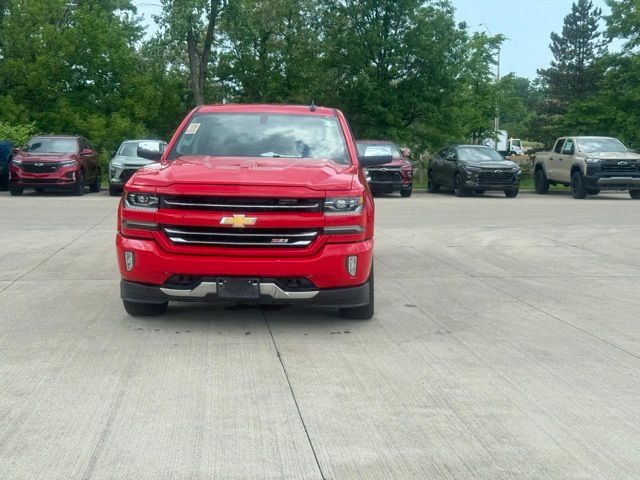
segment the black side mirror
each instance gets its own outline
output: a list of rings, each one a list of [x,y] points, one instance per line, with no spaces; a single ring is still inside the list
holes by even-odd
[[[456,161],[456,155],[454,154],[450,154],[445,157],[445,160],[453,162],[454,161]]]
[[[137,156],[141,158],[147,159],[153,161],[160,161],[162,156],[163,152],[162,152],[158,150],[145,150],[147,149],[138,148],[137,151]]]
[[[382,155],[378,156],[359,156],[359,163],[361,167],[369,167],[391,163],[393,161],[393,157],[390,155]]]

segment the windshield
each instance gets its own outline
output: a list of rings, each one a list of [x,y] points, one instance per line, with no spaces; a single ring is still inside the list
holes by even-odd
[[[71,138],[32,138],[27,144],[24,149],[24,151],[34,153],[48,153],[52,154],[73,153],[77,151],[77,143],[75,139]]]
[[[578,151],[586,153],[607,152],[627,152],[628,150],[620,141],[614,138],[577,138]]]
[[[118,155],[123,156],[127,156],[136,157],[137,155],[138,146],[142,145],[148,150],[158,151],[162,151],[161,142],[157,141],[150,141],[146,140],[144,141],[140,141],[124,142],[120,148]]]
[[[462,147],[458,149],[458,159],[462,161],[478,162],[480,163],[502,161],[505,159],[494,150],[490,148],[476,147]]]
[[[388,143],[377,143],[357,142],[357,147],[359,155],[365,156],[383,156],[390,155],[395,158],[403,156],[402,155],[398,147],[394,144],[390,142]]]
[[[284,158],[327,159],[343,164],[351,164],[341,128],[336,118],[310,115],[285,115],[260,113],[238,114],[222,114],[213,113],[195,115],[188,126],[183,131],[168,159],[174,159],[181,156],[218,156]]]

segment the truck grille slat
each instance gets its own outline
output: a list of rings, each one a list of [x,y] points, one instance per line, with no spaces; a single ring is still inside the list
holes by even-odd
[[[288,247],[300,248],[309,246],[319,235],[319,230],[278,230],[256,229],[242,229],[242,231],[232,231],[227,228],[212,228],[163,226],[162,230],[172,243],[178,245],[189,245],[196,246],[200,245],[217,246],[242,247]]]
[[[302,199],[256,198],[247,197],[245,198],[229,198],[198,196],[163,196],[161,199],[161,207],[169,209],[187,209],[217,211],[235,211],[288,212],[318,212],[322,210],[322,200],[318,199]]]
[[[640,166],[634,163],[620,162],[624,164],[617,163],[606,163],[601,166],[601,170],[604,172],[619,173],[634,173],[640,171]]]

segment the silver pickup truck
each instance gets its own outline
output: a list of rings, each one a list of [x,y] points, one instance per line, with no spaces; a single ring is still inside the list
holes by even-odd
[[[588,195],[597,195],[602,190],[628,190],[632,199],[640,199],[640,154],[629,151],[618,139],[607,137],[562,137],[557,140],[552,152],[541,152],[535,155],[534,162],[534,169],[535,189],[538,194],[544,194],[548,192],[550,185],[561,185],[570,186],[574,198],[583,199]]]

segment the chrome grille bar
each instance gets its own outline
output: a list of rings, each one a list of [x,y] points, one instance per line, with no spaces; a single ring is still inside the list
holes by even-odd
[[[302,211],[313,212],[320,212],[322,209],[322,199],[298,198],[276,198],[242,197],[223,197],[195,196],[163,195],[161,198],[161,207],[169,209],[190,209],[228,211],[257,211],[266,212],[270,211],[277,212],[298,212]]]
[[[248,229],[213,228],[182,226],[163,226],[162,230],[169,240],[176,245],[197,245],[239,247],[269,247],[292,248],[304,248],[314,242],[319,235],[319,229],[294,230]]]

